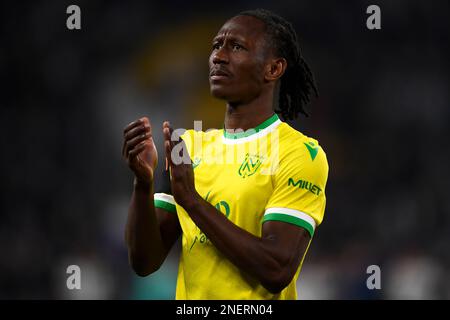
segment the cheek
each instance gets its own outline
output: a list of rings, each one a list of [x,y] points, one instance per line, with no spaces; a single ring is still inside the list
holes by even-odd
[[[213,65],[213,55],[212,53],[209,57],[208,62],[209,68],[211,69]]]
[[[249,86],[254,87],[258,87],[262,85],[264,78],[264,70],[261,64],[259,63],[253,63],[248,65],[247,65],[245,69],[246,79],[248,83]]]

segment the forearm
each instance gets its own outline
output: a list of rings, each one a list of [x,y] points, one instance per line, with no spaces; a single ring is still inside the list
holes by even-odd
[[[221,253],[225,255],[228,259],[240,269],[259,280],[261,284],[270,290],[274,287],[273,283],[277,283],[283,275],[283,267],[285,263],[282,258],[277,252],[277,247],[274,239],[266,239],[256,236],[237,226],[226,218],[223,214],[205,200],[199,198],[186,208],[191,218]]]
[[[125,235],[129,253],[129,258],[133,268],[139,275],[146,275],[155,271],[158,269],[165,257],[165,249],[162,240],[158,223],[155,212],[153,193],[153,182],[146,184],[140,184],[135,181],[129,209]]]

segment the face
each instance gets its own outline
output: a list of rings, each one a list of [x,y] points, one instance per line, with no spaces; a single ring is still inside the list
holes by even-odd
[[[266,83],[264,75],[266,66],[267,54],[264,33],[264,23],[256,18],[248,16],[239,16],[231,19],[225,23],[219,31],[212,44],[212,51],[209,60],[210,75],[209,79],[211,92],[214,97],[225,100],[231,103],[243,103],[251,101],[257,97],[265,87]]]

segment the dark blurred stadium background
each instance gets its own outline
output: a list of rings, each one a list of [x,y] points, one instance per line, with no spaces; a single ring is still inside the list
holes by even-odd
[[[129,122],[144,115],[150,117],[162,156],[161,121],[169,119],[175,127],[192,128],[194,120],[202,120],[204,129],[222,127],[224,104],[209,97],[207,61],[212,38],[227,18],[245,9],[262,7],[273,10],[293,22],[300,37],[304,55],[315,73],[321,95],[310,107],[311,116],[291,123],[294,127],[318,139],[327,152],[330,168],[325,218],[311,246],[298,283],[300,299],[450,299],[450,183],[449,26],[450,6],[448,1],[249,1],[199,2],[166,0],[162,1],[66,1],[2,2],[0,6],[1,147],[0,174],[0,298],[101,299],[172,299],[174,295],[179,247],[175,248],[162,268],[152,276],[139,278],[129,269],[123,235],[133,178],[121,159],[122,128]],[[70,32],[66,27],[66,9],[71,3],[81,6],[82,30]],[[382,30],[370,31],[366,28],[366,7],[371,4],[380,5],[382,14]],[[81,266],[82,289],[71,291],[66,288],[66,267],[72,264]],[[373,263],[381,268],[381,290],[368,290],[366,268]]]

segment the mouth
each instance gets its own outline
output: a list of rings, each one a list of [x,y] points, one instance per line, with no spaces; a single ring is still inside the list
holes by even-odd
[[[230,73],[228,71],[221,69],[215,69],[210,72],[210,79],[214,81],[215,80],[221,80],[226,79],[231,77]]]

